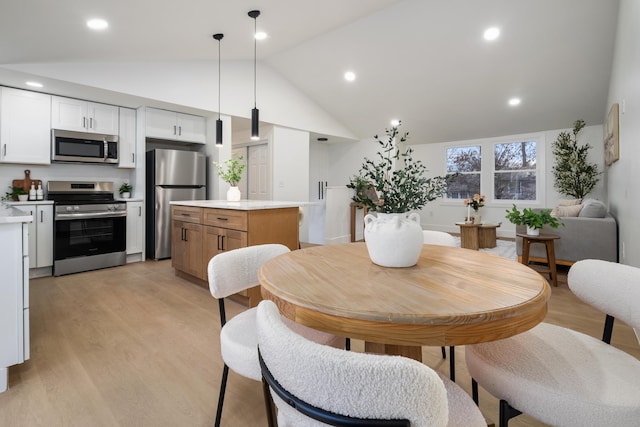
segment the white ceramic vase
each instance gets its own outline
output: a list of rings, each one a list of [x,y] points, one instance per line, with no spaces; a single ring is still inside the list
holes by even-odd
[[[528,226],[526,226],[527,234],[527,235],[538,236],[540,231],[539,229]]]
[[[123,196],[121,197],[127,199],[131,197],[131,193],[129,192],[123,192],[121,196]]]
[[[365,226],[364,236],[369,255],[373,263],[385,267],[410,267],[417,264],[423,245],[423,235],[418,213],[405,214],[407,213],[392,214],[376,213],[376,215],[368,214],[364,217]]]
[[[231,186],[227,192],[227,201],[231,201],[236,202],[241,200],[241,193],[238,187],[239,186]]]

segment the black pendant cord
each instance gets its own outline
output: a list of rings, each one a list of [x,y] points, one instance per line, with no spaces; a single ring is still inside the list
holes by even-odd
[[[257,41],[256,37],[257,29],[257,15],[254,19],[254,108],[257,108],[257,54]]]
[[[221,118],[221,42],[219,38],[218,40],[218,45],[219,43],[218,50],[218,75],[219,79],[218,90],[218,120],[222,119]]]
[[[213,38],[218,41],[218,118],[216,121],[216,146],[223,146],[222,135],[222,126],[223,128],[221,117],[221,39],[225,36],[221,33],[213,34]]]

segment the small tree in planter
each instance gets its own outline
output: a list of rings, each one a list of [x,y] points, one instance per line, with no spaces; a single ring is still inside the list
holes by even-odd
[[[581,129],[585,127],[585,122],[582,120],[577,120],[574,124],[572,135],[568,132],[561,132],[552,146],[556,162],[552,169],[555,180],[554,186],[561,194],[580,199],[584,198],[595,186],[599,180],[600,173],[596,163],[587,162],[588,152],[591,147],[590,144],[578,145],[577,140],[577,136]]]

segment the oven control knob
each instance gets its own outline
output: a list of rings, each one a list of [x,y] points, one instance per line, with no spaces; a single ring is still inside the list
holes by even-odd
[[[108,211],[112,211],[114,210],[114,206],[112,205],[107,205],[107,209]]]
[[[73,206],[73,210],[75,211],[79,211],[80,210],[80,206],[76,205],[77,206]]]
[[[71,211],[74,209],[70,206],[67,206],[66,209],[66,211]]]

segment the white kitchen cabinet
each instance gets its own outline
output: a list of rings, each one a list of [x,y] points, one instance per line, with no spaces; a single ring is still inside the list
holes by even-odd
[[[6,391],[8,383],[8,367],[21,363],[30,358],[29,329],[29,286],[28,267],[29,259],[28,252],[27,225],[19,223],[0,223],[0,239],[3,243],[0,247],[0,271],[2,271],[2,286],[0,286],[0,392]]]
[[[119,159],[118,168],[135,168],[136,164],[136,110],[121,107],[119,110]]]
[[[153,138],[203,144],[206,144],[206,119],[203,117],[180,113],[171,111],[152,108],[147,108],[145,121],[146,123],[146,137]]]
[[[53,264],[53,218],[54,214],[53,209],[53,204],[30,204],[12,203],[12,206],[32,216],[33,221],[28,224],[29,237],[29,269],[51,268]],[[33,271],[30,277],[35,277],[40,275]]]
[[[126,251],[127,255],[142,253],[144,245],[143,239],[144,221],[143,202],[139,201],[127,201],[126,242]]]
[[[51,106],[51,127],[56,129],[113,135],[118,135],[119,131],[119,108],[115,106],[76,99],[53,96]]]
[[[50,122],[51,96],[41,93],[2,87],[0,93],[0,161],[4,163],[39,164],[50,164],[51,154],[51,126]]]

